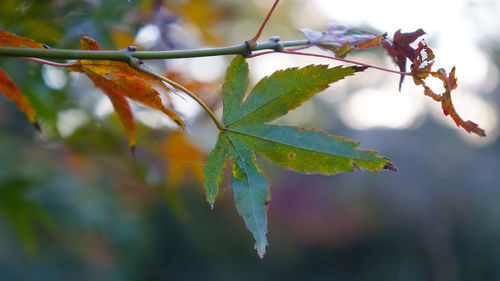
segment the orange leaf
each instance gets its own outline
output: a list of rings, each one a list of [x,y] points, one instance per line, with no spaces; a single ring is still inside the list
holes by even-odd
[[[445,70],[441,68],[436,72],[432,72],[432,76],[436,77],[443,81],[445,91],[442,95],[442,108],[445,115],[449,115],[454,121],[458,127],[463,127],[468,133],[472,132],[480,136],[487,136],[484,130],[480,128],[477,124],[469,120],[465,121],[460,117],[456,111],[452,102],[451,95],[451,91],[457,88],[457,80],[455,77],[455,66],[452,70],[448,76]]]
[[[201,185],[203,184],[203,164],[205,161],[205,155],[187,140],[184,134],[180,132],[175,132],[167,138],[162,144],[163,154],[166,158],[168,162],[166,170],[166,181],[169,187],[178,187],[183,183],[186,178],[189,179],[188,174],[191,174],[197,182]]]
[[[416,55],[411,66],[412,75],[415,83],[417,85],[423,84],[423,80],[431,73],[431,69],[434,62],[435,57],[433,52],[427,45],[424,40],[421,40],[416,51]]]
[[[31,123],[33,123],[37,129],[37,130],[41,130],[36,120],[36,113],[30,104],[28,100],[22,93],[18,87],[2,69],[0,69],[0,92],[4,94],[7,98],[15,102],[17,106],[21,111],[25,113]]]
[[[109,98],[112,103],[120,121],[124,128],[132,153],[134,153],[134,148],[136,144],[136,139],[135,126],[132,113],[129,104],[124,96],[123,96],[113,87],[101,76],[95,74],[95,73],[90,72],[86,73],[90,79],[94,82],[95,85],[102,89]]]
[[[355,43],[355,48],[358,49],[367,49],[379,46],[381,44],[382,40],[386,38],[386,34],[382,34],[374,38],[362,41],[356,44]]]
[[[2,30],[0,30],[0,46],[5,47],[16,47],[37,48],[45,48],[44,45],[33,40],[28,38],[18,36],[9,32]]]
[[[159,92],[154,89],[153,84],[166,90],[168,90],[162,82],[151,76],[132,68],[127,64],[123,62],[96,60],[79,60],[75,66],[68,68],[72,71],[85,73],[94,83],[98,87],[104,91],[112,101],[115,109],[119,116],[124,127],[131,146],[135,145],[135,131],[133,125],[133,118],[129,107],[125,97],[129,98],[146,106],[162,111],[181,127],[185,127],[182,119],[173,111],[163,106]],[[96,41],[88,37],[81,38],[81,50],[98,50],[99,47]]]

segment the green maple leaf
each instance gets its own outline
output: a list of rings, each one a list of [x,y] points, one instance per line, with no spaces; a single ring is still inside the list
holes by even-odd
[[[255,247],[260,257],[264,255],[267,244],[266,236],[267,228],[267,206],[270,199],[269,182],[257,165],[255,152],[259,153],[282,166],[303,173],[335,174],[342,171],[351,171],[363,168],[375,172],[381,169],[395,169],[387,159],[376,155],[377,152],[357,149],[357,143],[342,137],[332,136],[320,130],[265,124],[296,108],[316,94],[324,90],[332,83],[361,70],[357,67],[338,67],[330,68],[324,65],[312,65],[302,68],[294,68],[278,71],[260,81],[245,99],[245,95],[248,85],[248,65],[243,57],[237,56],[232,62],[227,72],[223,92],[223,111],[222,122],[224,126],[220,133],[215,147],[208,157],[204,172],[204,185],[208,202],[213,206],[227,160],[234,159],[232,189],[236,207],[256,241]]]

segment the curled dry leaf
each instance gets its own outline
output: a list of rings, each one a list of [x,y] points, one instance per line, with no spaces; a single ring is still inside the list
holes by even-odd
[[[470,133],[472,132],[480,136],[486,136],[486,132],[475,123],[469,120],[465,121],[459,116],[454,107],[451,97],[451,92],[457,88],[457,79],[455,76],[456,67],[453,67],[449,75],[447,73],[443,68],[441,68],[434,72],[430,70],[435,59],[433,53],[427,46],[425,42],[421,41],[417,50],[418,55],[415,58],[412,67],[412,74],[415,84],[424,86],[424,94],[441,103],[444,115],[451,117],[458,127],[461,127]],[[433,77],[440,79],[443,83],[444,91],[442,94],[436,94],[430,87],[426,85],[425,80],[430,75]]]
[[[411,71],[415,84],[418,85],[422,84],[424,79],[428,77],[431,72],[432,66],[433,66],[435,57],[433,52],[427,45],[424,40],[421,40],[418,45],[418,47],[416,50],[416,55],[411,66]]]
[[[457,80],[455,76],[455,66],[453,68],[448,76],[444,69],[440,68],[437,72],[433,72],[432,76],[439,78],[443,83],[445,90],[446,91],[442,94],[442,98],[441,102],[443,111],[446,116],[450,116],[454,121],[458,127],[461,127],[470,133],[472,132],[480,136],[487,136],[484,130],[480,128],[477,124],[469,120],[465,121],[460,117],[456,111],[452,102],[451,95],[452,90],[456,89],[457,85]]]

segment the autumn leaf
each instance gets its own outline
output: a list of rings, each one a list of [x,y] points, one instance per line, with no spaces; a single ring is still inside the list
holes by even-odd
[[[30,104],[28,100],[22,93],[14,81],[13,82],[1,68],[0,70],[0,93],[2,93],[9,99],[15,102],[18,108],[27,116],[29,121],[34,124],[35,128],[40,131],[40,127],[36,120],[36,113]]]
[[[441,96],[441,103],[444,115],[446,116],[450,116],[458,127],[461,127],[470,133],[472,132],[480,136],[487,136],[484,130],[480,128],[477,124],[469,120],[465,121],[460,117],[456,111],[452,102],[451,95],[451,91],[457,88],[457,80],[455,76],[455,72],[456,68],[454,66],[448,76],[447,72],[441,68],[436,71],[431,73],[433,77],[439,78],[443,83],[445,91]],[[430,92],[435,95],[429,87],[424,84],[425,90]]]
[[[360,69],[353,67],[339,67],[329,68],[324,65],[313,65],[302,68],[292,68],[275,72],[270,76],[261,80],[253,89],[246,99],[244,99],[248,84],[248,65],[243,57],[237,56],[232,62],[228,70],[222,92],[224,105],[222,120],[224,128],[220,133],[215,147],[208,157],[204,171],[205,179],[204,185],[208,202],[213,205],[223,174],[223,170],[228,159],[233,159],[233,195],[238,212],[243,218],[247,227],[253,235],[258,255],[262,258],[266,249],[267,216],[266,212],[270,198],[269,182],[256,163],[256,152],[284,167],[303,173],[316,173],[330,175],[340,172],[357,170],[361,168],[376,172],[382,169],[396,170],[394,166],[385,158],[377,156],[376,152],[357,149],[357,143],[341,137],[333,136],[319,130],[266,124],[286,114],[326,88],[332,83],[354,74]]]
[[[451,96],[451,92],[457,88],[457,79],[455,76],[455,66],[452,70],[449,75],[441,68],[436,71],[432,71],[432,67],[434,63],[435,56],[432,50],[427,45],[423,39],[419,43],[415,53],[411,67],[411,73],[415,84],[424,86],[424,94],[441,103],[444,115],[452,118],[458,127],[461,127],[468,132],[472,132],[480,136],[486,136],[485,131],[472,121],[464,121],[457,113],[452,102]],[[442,94],[437,94],[427,85],[425,81],[429,77],[439,78],[443,83],[444,91]]]
[[[46,47],[41,43],[35,41],[31,39],[19,36],[3,30],[0,30],[0,46],[3,47],[15,47],[36,48],[40,48],[42,49]]]
[[[424,79],[428,77],[431,72],[432,66],[433,66],[435,57],[433,52],[427,45],[424,40],[421,40],[418,45],[418,47],[415,51],[416,55],[411,66],[411,71],[415,84],[418,85],[422,84]]]
[[[336,57],[344,57],[353,49],[366,49],[379,46],[386,36],[386,34],[378,35],[372,33],[350,28],[343,25],[331,24],[329,30],[323,32],[315,31],[308,29],[299,29],[304,34],[311,44],[315,45],[325,50],[331,51],[335,53]]]
[[[7,99],[11,100],[16,103],[17,107],[26,115],[28,119],[35,127],[40,132],[40,127],[36,119],[36,113],[29,101],[21,91],[14,81],[0,68],[0,91]],[[0,30],[0,47],[15,47],[38,48],[44,48],[44,45],[33,40],[28,38],[18,36],[3,30]]]
[[[416,50],[409,45],[426,33],[421,29],[417,29],[419,30],[413,32],[407,33],[402,33],[401,30],[396,31],[392,41],[386,39],[382,41],[381,45],[388,53],[393,59],[398,66],[401,72],[406,72],[406,63],[408,58],[411,61],[413,61],[417,55]],[[404,75],[401,75],[399,86],[399,90],[401,90],[401,87],[404,80]]]
[[[203,163],[205,159],[205,155],[195,146],[189,142],[184,133],[177,131],[168,136],[162,143],[162,153],[167,162],[166,169],[165,180],[169,188],[178,188],[186,179],[193,178],[197,183],[203,184]]]
[[[81,72],[87,75],[93,82],[98,87],[109,97],[125,130],[130,146],[133,152],[136,142],[135,126],[133,120],[133,116],[126,98],[129,98],[144,105],[161,111],[168,116],[181,127],[185,127],[182,119],[173,111],[164,106],[159,93],[153,86],[159,87],[167,90],[167,87],[160,81],[149,75],[132,68],[127,64],[123,62],[99,60],[79,60],[75,65],[69,68],[70,71]],[[99,50],[98,42],[88,37],[83,37],[80,41],[82,50]]]

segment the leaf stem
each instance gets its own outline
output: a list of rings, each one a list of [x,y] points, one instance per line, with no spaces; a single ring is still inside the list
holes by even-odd
[[[197,102],[207,113],[213,121],[219,130],[221,131],[225,129],[224,125],[218,120],[213,112],[200,98],[190,91],[183,86],[163,76],[145,68],[141,66],[141,65],[136,59],[130,58],[129,62],[128,62],[131,67],[137,70],[150,75],[166,83],[176,89],[181,91],[185,93]]]
[[[254,37],[248,41],[249,44],[251,48],[255,46],[263,31],[272,14],[279,2],[279,0],[275,0],[275,1],[272,7],[268,13],[265,19],[261,25],[258,31]]]
[[[41,59],[37,58],[29,57],[20,57],[20,59],[41,63],[57,67],[68,67],[75,66],[76,64],[76,62],[70,63],[59,63]]]
[[[301,52],[293,51],[284,49],[280,52],[284,53],[296,55],[310,56],[315,57],[325,58],[339,61],[343,62],[357,65],[364,66],[387,72],[403,75],[411,76],[412,74],[409,72],[402,72],[385,68],[372,65],[364,63],[346,59],[344,59],[332,56],[318,54]],[[266,51],[265,54],[267,53]]]

